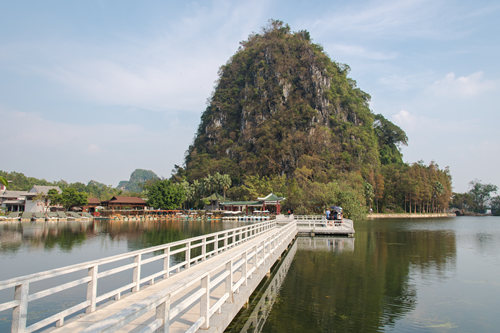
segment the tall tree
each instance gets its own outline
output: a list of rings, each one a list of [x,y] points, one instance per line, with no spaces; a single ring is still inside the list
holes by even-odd
[[[497,191],[498,187],[492,184],[483,184],[478,180],[470,181],[471,189],[469,192],[472,200],[473,205],[472,210],[477,213],[485,213],[491,197],[492,193]]]
[[[174,183],[169,180],[165,179],[166,180],[159,180],[154,183],[148,187],[148,205],[154,208],[159,209],[164,209],[168,210],[180,208],[186,197],[185,190],[182,184]]]
[[[500,196],[497,196],[491,199],[491,209],[492,215],[496,216],[500,216]]]
[[[63,206],[66,210],[68,210],[74,207],[80,207],[86,205],[88,202],[88,197],[87,193],[77,191],[75,188],[69,187],[64,189],[63,189],[61,194],[60,197],[60,201]]]

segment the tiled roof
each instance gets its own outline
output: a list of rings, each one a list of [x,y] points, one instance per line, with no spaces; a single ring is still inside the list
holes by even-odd
[[[0,198],[13,198],[24,197],[30,193],[26,191],[16,191],[6,190],[1,196],[0,194]]]
[[[33,193],[35,193],[40,194],[38,193],[48,194],[49,190],[54,189],[55,189],[60,193],[62,192],[60,188],[57,186],[50,186],[34,185],[32,189],[28,192]]]
[[[93,198],[88,198],[88,204],[100,204],[101,201],[99,199],[95,198],[91,197]]]
[[[146,203],[142,198],[136,197],[119,196],[115,196],[108,201],[106,201],[110,204],[143,204],[145,205]]]

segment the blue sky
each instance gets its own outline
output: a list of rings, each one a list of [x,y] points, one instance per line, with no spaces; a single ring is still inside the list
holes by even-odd
[[[361,89],[372,95],[371,108],[402,127],[409,137],[409,146],[403,148],[405,162],[434,161],[442,167],[450,166],[455,192],[467,191],[469,181],[476,179],[500,186],[500,112],[497,102],[500,91],[500,2],[490,1],[262,1],[47,1],[0,1],[0,111],[2,151],[0,169],[45,179],[87,182],[92,179],[115,186],[136,168],[151,169],[161,176],[169,177],[174,164],[182,164],[187,147],[192,143],[201,115],[214,88],[218,70],[237,50],[240,42],[253,32],[259,32],[271,18],[287,22],[293,31],[307,29],[315,43],[321,44],[332,59],[351,66],[351,76]]]

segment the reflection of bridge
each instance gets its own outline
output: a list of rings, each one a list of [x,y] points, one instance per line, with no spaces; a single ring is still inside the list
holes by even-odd
[[[192,238],[102,259],[11,279],[0,282],[0,298],[8,289],[13,291],[14,299],[0,303],[0,311],[12,310],[12,332],[29,332],[50,328],[57,332],[100,332],[116,330],[150,332],[160,329],[173,332],[196,331],[201,328],[210,331],[222,331],[228,326],[271,267],[296,237],[301,221],[288,220],[282,226],[273,220]],[[37,321],[27,313],[31,303],[66,292],[74,292],[71,306]]]
[[[278,294],[281,286],[286,277],[287,274],[294,257],[297,250],[297,243],[295,241],[284,258],[278,269],[274,274],[271,280],[257,302],[242,329],[241,332],[261,332],[267,318],[270,312]]]
[[[251,305],[253,309],[240,332],[261,332],[266,321],[271,311],[280,290],[281,286],[284,281],[297,250],[330,251],[338,253],[347,251],[348,252],[354,251],[354,238],[338,237],[299,237],[293,244],[284,258],[276,272],[274,272],[270,282],[266,284],[265,289],[259,297],[255,306]]]
[[[339,252],[350,252],[354,251],[354,238],[336,237],[301,237],[297,239],[298,248],[302,250],[324,251]]]

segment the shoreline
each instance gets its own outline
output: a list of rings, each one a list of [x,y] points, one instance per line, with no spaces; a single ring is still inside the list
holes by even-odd
[[[370,213],[372,214],[367,214],[366,218],[368,219],[389,218],[441,218],[456,217],[456,215],[451,213]]]

